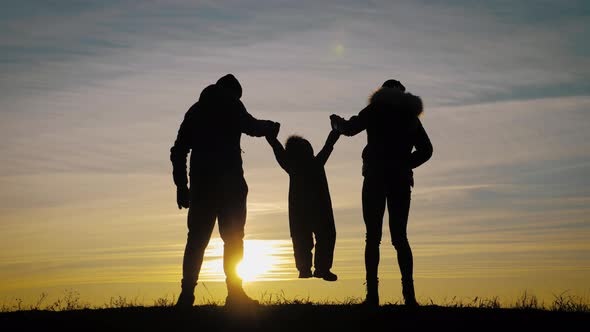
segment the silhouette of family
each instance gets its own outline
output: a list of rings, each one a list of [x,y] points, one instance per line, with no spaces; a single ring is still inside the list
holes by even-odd
[[[413,256],[407,236],[407,228],[412,188],[414,184],[413,170],[429,160],[433,150],[430,140],[419,118],[423,111],[421,98],[408,92],[400,81],[388,79],[371,95],[365,108],[347,120],[335,114],[330,115],[331,130],[322,149],[316,155],[309,140],[297,135],[290,135],[283,146],[277,138],[280,128],[279,122],[257,119],[250,114],[241,101],[242,87],[234,75],[228,74],[202,90],[198,100],[186,112],[170,154],[177,193],[178,209],[188,208],[187,225],[188,231],[182,266],[181,291],[175,306],[182,308],[192,307],[195,300],[194,294],[206,248],[217,220],[220,236],[224,245],[223,262],[227,291],[225,306],[255,305],[259,303],[244,292],[237,268],[244,255],[243,242],[246,219],[248,186],[244,177],[240,141],[242,134],[255,137],[264,137],[272,148],[278,164],[289,176],[288,210],[289,227],[296,267],[300,278],[320,278],[327,281],[335,281],[339,278],[331,271],[336,239],[336,229],[327,177],[324,167],[341,135],[354,136],[366,130],[367,143],[362,152],[362,211],[366,229],[365,248],[366,295],[363,304],[379,306],[378,272],[384,213],[387,205],[391,240],[396,251],[401,276],[402,290],[405,306],[417,306],[413,277]],[[187,176],[187,157],[190,152],[190,168]]]

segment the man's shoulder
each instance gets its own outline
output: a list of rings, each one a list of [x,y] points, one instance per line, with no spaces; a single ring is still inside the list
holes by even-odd
[[[190,106],[186,112],[184,118],[185,120],[189,120],[193,118],[198,111],[201,105],[199,101],[197,101]]]
[[[204,102],[218,98],[220,94],[220,88],[213,84],[206,86],[202,91],[199,97],[199,101]]]

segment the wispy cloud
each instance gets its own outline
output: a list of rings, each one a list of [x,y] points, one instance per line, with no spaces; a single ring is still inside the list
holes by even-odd
[[[97,2],[58,9],[40,3],[30,11],[18,4],[9,6],[6,12],[15,12],[14,18],[5,15],[0,43],[2,48],[3,92],[6,96],[21,94],[22,90],[70,88],[112,79],[120,76],[156,74],[150,79],[164,81],[189,73],[212,78],[227,69],[251,75],[250,82],[280,78],[290,88],[305,88],[338,87],[337,91],[353,93],[355,98],[393,74],[407,82],[409,87],[427,97],[430,105],[472,103],[484,100],[531,98],[547,94],[554,96],[588,94],[588,48],[583,43],[587,12],[583,3],[567,2],[545,7],[532,2],[524,6],[492,3],[486,6],[463,2],[440,4],[376,1],[368,5],[354,2],[300,2],[296,4],[270,1],[225,3],[175,1],[168,3],[154,2]],[[342,49],[338,56],[332,52],[337,44]],[[207,80],[196,80],[204,85]]]

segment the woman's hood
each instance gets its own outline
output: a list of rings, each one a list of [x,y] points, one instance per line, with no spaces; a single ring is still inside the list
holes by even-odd
[[[412,115],[419,116],[423,113],[423,105],[420,97],[407,92],[404,92],[395,88],[381,87],[370,96],[369,101],[370,104],[379,105],[386,105],[394,107],[402,111],[408,112]]]

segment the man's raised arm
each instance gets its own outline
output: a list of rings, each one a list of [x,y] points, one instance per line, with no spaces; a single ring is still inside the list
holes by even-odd
[[[247,111],[243,104],[239,101],[240,111],[240,115],[241,131],[245,134],[251,136],[257,137],[268,136],[272,136],[272,132],[278,131],[277,127],[280,125],[276,122],[268,120],[259,120],[255,118],[250,114]]]

